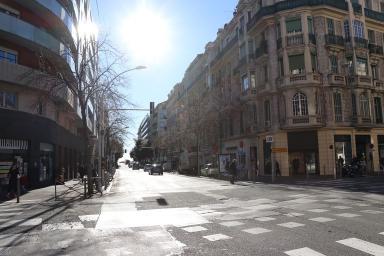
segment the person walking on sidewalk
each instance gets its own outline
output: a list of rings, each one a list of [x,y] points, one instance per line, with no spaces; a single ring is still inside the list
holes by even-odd
[[[230,173],[231,174],[230,181],[231,184],[234,184],[235,179],[236,175],[237,167],[236,159],[233,159],[229,167]]]
[[[13,162],[8,173],[8,180],[9,178],[8,189],[7,198],[11,198],[14,197],[17,192],[17,180],[19,173],[19,167],[17,161],[17,159],[13,159]]]

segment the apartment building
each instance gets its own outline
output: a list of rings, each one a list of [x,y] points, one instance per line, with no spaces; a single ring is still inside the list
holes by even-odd
[[[219,30],[215,41],[208,43],[204,53],[207,61],[201,65],[201,72],[190,77],[185,76],[180,86],[185,89],[183,95],[187,95],[187,84],[199,77],[205,77],[201,91],[206,91],[205,95],[211,104],[206,108],[214,112],[219,123],[217,140],[210,143],[212,148],[218,145],[218,154],[227,154],[238,159],[238,169],[241,176],[250,179],[257,173],[264,175],[271,174],[272,161],[279,164],[281,174],[285,176],[308,175],[334,175],[337,170],[337,160],[341,158],[349,164],[355,156],[362,161],[367,175],[377,173],[381,168],[384,158],[383,92],[384,88],[383,38],[384,30],[384,1],[378,0],[355,1],[303,0],[277,1],[270,0],[239,0],[232,19]],[[200,165],[206,163],[200,155]],[[168,130],[173,128],[168,123]]]
[[[52,98],[50,94],[50,85],[39,79],[32,79],[32,74],[45,74],[56,75],[62,72],[68,72],[74,65],[64,53],[68,52],[75,44],[78,33],[79,23],[90,22],[90,2],[86,0],[77,1],[65,0],[0,0],[0,132],[0,179],[6,176],[12,160],[16,158],[22,167],[23,182],[31,186],[44,186],[52,183],[59,170],[63,171],[64,179],[73,178],[76,174],[77,164],[81,162],[81,156],[83,152],[83,140],[81,136],[81,115],[76,95],[68,89],[61,89]],[[87,107],[87,120],[89,132],[95,135],[95,116],[92,104]],[[42,67],[43,62],[55,67],[57,74],[51,74],[49,69]]]

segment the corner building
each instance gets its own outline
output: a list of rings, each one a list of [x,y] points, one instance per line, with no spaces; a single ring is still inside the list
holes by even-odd
[[[244,166],[250,179],[255,173],[257,168],[261,174],[271,174],[271,161],[278,161],[282,176],[305,175],[333,175],[337,167],[337,160],[340,156],[349,164],[354,156],[365,162],[365,174],[373,174],[379,171],[384,158],[383,94],[384,84],[383,42],[384,24],[384,2],[377,0],[355,1],[301,0],[292,1],[254,1],[250,3],[240,1],[237,8],[239,18],[238,31],[244,34],[239,40],[239,61],[235,72],[241,84],[241,93],[239,100],[242,106],[236,118],[240,124],[238,138],[227,138],[222,145],[222,151],[235,154]],[[272,136],[274,143],[267,143],[266,136]],[[271,147],[276,148],[275,153],[271,153]]]
[[[21,163],[25,185],[33,187],[44,186],[52,183],[59,170],[64,170],[63,174],[65,179],[73,178],[76,174],[77,164],[81,162],[82,155],[81,118],[76,96],[70,91],[62,91],[53,98],[47,96],[46,86],[40,81],[34,81],[25,77],[34,72],[47,71],[41,69],[40,57],[47,58],[49,62],[63,72],[70,69],[71,65],[64,54],[68,47],[74,47],[77,25],[91,18],[89,1],[53,0],[0,0],[0,166],[0,182],[5,183],[5,178],[14,157]],[[91,104],[88,108],[88,131],[94,133],[93,109]]]

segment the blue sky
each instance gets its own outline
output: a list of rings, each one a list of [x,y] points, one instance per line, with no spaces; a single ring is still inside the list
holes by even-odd
[[[129,95],[129,100],[139,107],[149,108],[149,102],[154,100],[155,104],[166,100],[168,94],[174,85],[182,80],[185,70],[197,54],[202,53],[207,42],[214,40],[218,29],[231,19],[237,0],[96,0],[92,0],[93,17],[98,26],[99,34],[108,34],[108,38],[119,50],[125,54],[128,60],[126,69],[141,65],[146,65],[147,69],[129,72],[129,84],[123,93]],[[125,143],[128,152],[133,145],[133,139],[137,132],[137,129],[146,112],[136,112],[131,115],[133,120],[130,131],[135,135],[130,136],[130,140]]]

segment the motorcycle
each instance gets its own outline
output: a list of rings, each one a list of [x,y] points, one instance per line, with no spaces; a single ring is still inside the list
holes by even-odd
[[[342,177],[355,177],[358,173],[359,175],[360,168],[361,167],[357,164],[345,164],[342,168]]]

